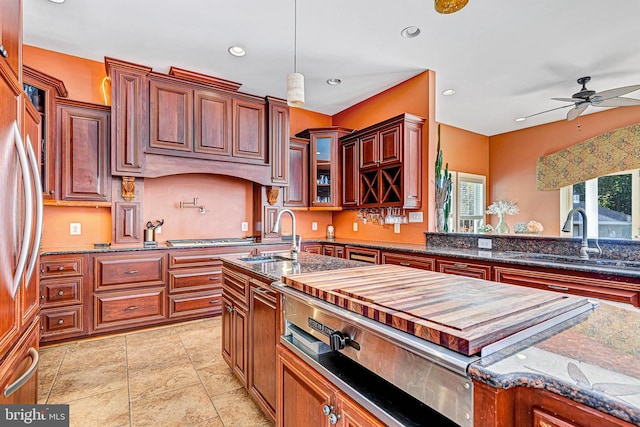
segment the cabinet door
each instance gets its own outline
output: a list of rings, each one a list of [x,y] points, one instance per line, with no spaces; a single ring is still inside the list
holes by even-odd
[[[241,98],[234,98],[232,103],[233,107],[232,153],[234,157],[253,160],[257,162],[264,163],[268,162],[266,146],[265,123],[265,104],[259,102]]]
[[[276,294],[268,289],[268,285],[252,280],[250,289],[249,318],[250,323],[249,332],[249,364],[247,385],[250,393],[257,401],[264,411],[275,420],[276,397],[276,347],[278,340],[278,318],[276,312]]]
[[[308,201],[309,164],[309,141],[304,139],[292,138],[290,142],[289,151],[289,186],[284,188],[283,201],[283,205],[287,207],[308,207]]]
[[[311,174],[310,178],[311,190],[311,206],[316,207],[334,207],[338,206],[336,182],[337,178],[337,142],[335,132],[324,132],[322,133],[312,133],[310,146],[311,160]]]
[[[354,207],[358,205],[359,189],[358,147],[355,141],[343,144],[342,143],[341,156],[341,161],[342,207]]]
[[[110,125],[110,107],[66,101],[57,105],[58,139],[62,155],[61,186],[61,200],[79,200],[106,201],[110,200],[110,175],[108,167],[108,148]]]
[[[150,78],[150,112],[150,135],[149,146],[153,148],[186,152],[193,152],[193,92],[191,88],[167,81],[154,80]]]
[[[277,368],[278,382],[278,396],[277,427],[297,427],[301,426],[312,427],[331,427],[329,417],[323,413],[323,406],[335,407],[335,389],[330,383],[289,351],[278,345],[278,364]]]
[[[141,242],[141,235],[140,230],[142,226],[140,219],[140,203],[136,202],[115,202],[114,207],[115,212],[114,225],[114,243],[119,244],[133,244]]]
[[[407,209],[419,209],[422,205],[422,147],[422,122],[404,121],[403,142],[401,151],[403,176],[402,181],[403,207]]]
[[[375,417],[346,395],[340,393],[340,402],[338,411],[342,420],[342,427],[383,427],[386,425]]]
[[[231,112],[231,101],[228,96],[214,92],[196,91],[194,96],[195,102],[195,114],[194,121],[195,143],[194,151],[199,153],[220,155],[227,156],[231,155],[231,131],[232,127]]]
[[[33,404],[37,403],[37,369],[38,333],[38,320],[32,322],[28,329],[16,345],[8,354],[4,354],[4,357],[0,366],[0,388],[3,392],[0,395],[0,404],[4,405],[11,404]],[[16,384],[19,379],[26,379],[26,382],[7,397],[4,396],[4,391]]]
[[[268,97],[269,107],[269,117],[268,121],[269,125],[269,146],[272,176],[272,182],[275,183],[285,184],[289,182],[289,155],[289,108],[285,101]]]
[[[112,92],[112,110],[113,114],[112,121],[112,174],[116,175],[139,176],[143,174],[143,151],[149,140],[149,124],[147,76],[149,68],[137,66],[108,58],[104,58],[110,73]]]
[[[2,0],[0,3],[0,44],[5,52],[6,63],[15,77],[15,81],[19,81],[21,72],[22,60],[22,2],[19,0]]]
[[[400,150],[400,134],[401,124],[396,124],[389,128],[381,130],[378,135],[379,149],[379,165],[385,165],[401,161]]]
[[[238,305],[234,305],[232,316],[232,370],[245,386],[247,380],[246,376],[247,372],[247,333],[248,325],[246,311]]]
[[[223,292],[222,303],[222,311],[221,315],[222,331],[222,356],[225,361],[230,367],[234,365],[232,361],[233,355],[233,305],[228,297]]]
[[[359,166],[362,168],[377,167],[379,162],[379,156],[378,133],[373,133],[369,135],[365,135],[358,139],[359,143],[360,153],[360,162]]]

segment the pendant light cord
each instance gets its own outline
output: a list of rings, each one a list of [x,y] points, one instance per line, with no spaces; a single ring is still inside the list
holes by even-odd
[[[297,71],[297,0],[294,0],[294,73],[298,72]]]

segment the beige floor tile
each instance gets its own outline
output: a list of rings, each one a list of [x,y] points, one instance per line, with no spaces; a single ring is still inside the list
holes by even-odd
[[[191,321],[178,324],[174,325],[174,330],[178,333],[191,330],[201,331],[211,327],[221,326],[221,317],[213,317],[215,318],[210,318]]]
[[[181,343],[178,335],[173,327],[164,327],[162,328],[145,330],[140,332],[136,332],[130,333],[125,335],[127,347],[133,346],[138,347],[154,347],[159,345],[163,345],[171,343]]]
[[[142,426],[166,427],[201,425],[222,425],[219,421],[218,415],[207,394],[200,383],[189,387],[176,389],[144,398],[131,403],[132,419],[132,427]],[[201,424],[206,421],[211,424]]]
[[[184,347],[181,343],[170,342],[165,344],[159,344],[155,346],[141,346],[127,345],[127,365],[130,371],[135,371],[149,369],[153,367],[160,368],[184,363],[190,360]]]
[[[60,373],[64,373],[77,370],[89,370],[98,367],[108,366],[120,364],[124,366],[126,362],[126,357],[124,339],[112,339],[98,340],[86,342],[80,342],[76,344],[70,345],[65,355],[60,368]]]
[[[201,380],[210,396],[226,393],[233,390],[239,389],[243,387],[242,383],[237,379],[228,366],[220,357],[215,362],[215,363],[205,367],[197,369],[197,372]]]
[[[242,388],[222,394],[213,396],[212,401],[225,427],[248,427],[267,426],[272,425],[270,421],[261,411],[251,399],[245,389]]]
[[[59,346],[40,349],[39,354],[38,375],[37,379],[38,387],[38,394],[37,399],[38,403],[47,403],[47,400],[55,379],[58,374],[63,359],[67,351],[68,345]]]
[[[127,376],[125,364],[117,364],[99,367],[92,369],[83,369],[71,370],[59,373],[56,378],[47,403],[68,403],[83,398],[97,395],[120,389],[126,390],[127,386]]]
[[[127,389],[125,388],[77,400],[70,403],[70,427],[103,426],[116,426],[129,425],[130,421],[129,405],[129,401]]]
[[[198,384],[201,385],[201,381],[191,363],[187,359],[174,365],[162,366],[152,366],[146,369],[142,369],[135,371],[129,371],[129,385],[130,397],[132,401],[151,395],[162,393],[181,388]]]

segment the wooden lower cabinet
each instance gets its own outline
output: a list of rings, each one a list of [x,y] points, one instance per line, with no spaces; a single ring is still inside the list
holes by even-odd
[[[247,318],[245,309],[230,299],[225,298],[223,294],[222,300],[223,304],[222,325],[222,355],[224,359],[244,386],[246,386],[247,358]]]
[[[322,246],[322,254],[325,255],[334,257],[343,258],[345,257],[345,251],[344,246],[340,245],[324,244]]]
[[[431,257],[415,255],[411,255],[404,253],[400,253],[381,251],[381,264],[391,264],[420,269],[431,271],[435,271],[436,259]]]
[[[36,318],[29,326],[15,346],[7,354],[3,356],[3,360],[0,366],[0,388],[3,392],[0,395],[0,404],[4,405],[9,404],[35,404],[37,401],[37,365],[39,344],[38,343],[38,331],[39,323]],[[26,379],[25,383],[8,396],[4,394],[22,379]]]
[[[162,287],[151,287],[127,291],[105,292],[94,295],[94,331],[105,330],[123,329],[131,327],[152,324],[158,321],[166,319],[166,289]]]
[[[304,426],[309,427],[320,426],[329,427],[333,425],[345,427],[376,427],[385,425],[340,391],[332,384],[291,352],[282,346],[278,345],[278,355],[277,376],[278,384],[277,407],[277,427],[293,427]]]
[[[517,387],[509,389],[495,389],[488,385],[474,380],[474,425],[481,427],[589,427],[593,426],[604,427],[631,427],[632,424],[569,399],[545,390],[525,387]]]
[[[318,254],[322,254],[322,248],[323,248],[322,244],[316,243],[304,243],[303,241],[301,251],[309,253]]]
[[[491,280],[491,265],[489,264],[472,263],[461,260],[442,259],[438,258],[436,262],[436,271],[443,273],[451,274],[487,280]]]

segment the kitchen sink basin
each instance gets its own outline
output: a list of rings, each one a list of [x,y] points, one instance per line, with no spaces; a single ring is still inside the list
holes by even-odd
[[[267,256],[259,256],[243,257],[238,260],[250,263],[266,263],[282,261],[291,261],[291,259],[286,257],[280,256],[271,255]]]
[[[572,256],[548,254],[521,252],[505,252],[502,256],[505,258],[512,258],[532,260],[547,261],[555,263],[588,265],[606,267],[626,269],[640,269],[640,261],[634,261],[598,258],[593,258],[583,259],[577,256]]]

